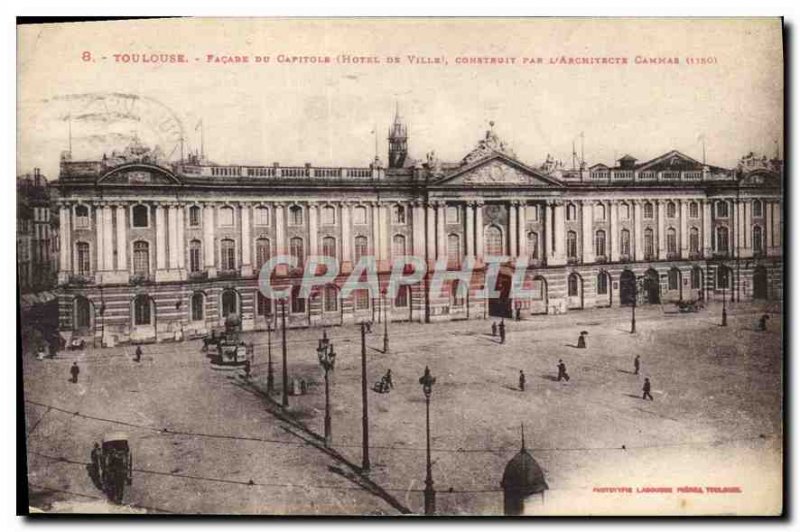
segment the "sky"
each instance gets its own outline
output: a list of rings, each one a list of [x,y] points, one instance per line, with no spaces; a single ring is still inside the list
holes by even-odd
[[[20,27],[18,38],[18,174],[39,167],[50,180],[57,176],[60,153],[68,149],[71,130],[73,160],[93,159],[129,143],[133,135],[177,158],[181,148],[172,127],[183,131],[184,150],[199,149],[201,129],[205,154],[215,163],[339,166],[367,166],[375,155],[376,132],[379,158],[386,163],[387,133],[397,107],[409,129],[409,156],[423,160],[431,150],[443,161],[458,161],[481,139],[492,120],[495,130],[523,162],[538,166],[549,153],[570,167],[573,141],[579,153],[583,131],[585,161],[608,163],[627,153],[643,161],[675,148],[700,160],[704,137],[708,163],[732,167],[745,153],[783,154],[783,74],[781,28],[779,19],[457,19],[343,19],[337,20],[189,19],[79,23]],[[187,63],[117,63],[114,54],[184,54]],[[549,64],[562,57],[626,57],[627,65],[577,65]],[[515,58],[515,64],[490,65],[457,64],[457,59],[477,57]],[[331,64],[278,63],[279,56],[331,57]],[[339,55],[379,58],[380,63],[337,64]],[[207,61],[209,56],[246,56],[250,62],[227,64]],[[635,64],[636,58],[678,58],[680,64]],[[412,64],[409,56],[438,58],[447,64]],[[714,58],[710,65],[687,64],[687,58]],[[525,58],[541,58],[541,64],[522,64]],[[255,63],[255,57],[270,57],[270,63]]]

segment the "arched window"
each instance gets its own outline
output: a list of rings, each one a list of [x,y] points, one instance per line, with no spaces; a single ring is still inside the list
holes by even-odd
[[[262,226],[270,226],[269,208],[262,206],[257,206],[254,211],[254,221],[255,225]]]
[[[231,227],[235,225],[234,218],[234,209],[229,206],[223,206],[218,210],[219,216],[219,225],[222,226]]]
[[[727,201],[716,201],[716,217],[721,218],[728,218],[728,205]]]
[[[367,225],[367,210],[365,206],[355,206],[353,212],[353,224],[358,225]]]
[[[148,275],[150,266],[149,251],[149,243],[145,241],[136,241],[133,245],[133,268],[134,274],[141,275]]]
[[[255,252],[256,250],[256,267],[259,271],[270,258],[271,256],[271,247],[269,239],[261,237],[261,238],[256,239]]]
[[[573,273],[568,277],[568,297],[575,297],[579,295],[579,278],[577,274]]]
[[[324,312],[334,312],[338,311],[338,291],[336,287],[332,285],[325,285],[323,292],[323,308]]]
[[[336,239],[331,236],[327,236],[322,239],[322,254],[327,257],[336,258]]]
[[[534,232],[529,232],[527,236],[527,251],[529,259],[533,260],[537,260],[539,257],[539,240],[538,233]]]
[[[625,220],[630,219],[630,205],[627,203],[621,203],[619,206],[619,213],[620,219],[621,219]]]
[[[292,205],[289,209],[289,225],[294,226],[299,226],[303,225],[303,208],[298,205]]]
[[[666,241],[667,247],[667,252],[673,254],[677,253],[677,234],[675,228],[668,228]]]
[[[676,268],[671,268],[668,273],[668,290],[679,290],[680,278],[680,271]]]
[[[456,266],[460,264],[461,257],[460,240],[460,236],[456,234],[449,234],[447,240],[447,249],[448,265]]]
[[[608,295],[608,275],[605,271],[600,271],[597,276],[597,295]]]
[[[716,248],[718,252],[724,253],[728,252],[729,246],[729,235],[728,228],[724,226],[720,226],[716,228]]]
[[[667,204],[666,210],[668,219],[669,218],[676,218],[677,214],[677,208],[675,202],[670,201]]]
[[[75,246],[76,252],[76,268],[78,275],[85,276],[90,275],[91,271],[91,266],[90,247],[88,243],[84,242],[77,242]]]
[[[754,253],[759,254],[763,253],[763,241],[762,228],[757,225],[752,228],[752,245]]]
[[[622,229],[620,236],[620,253],[626,256],[630,256],[630,231],[627,229]]]
[[[689,233],[689,251],[692,253],[699,253],[700,245],[700,240],[699,231],[697,227],[691,227]]]
[[[689,217],[694,219],[699,218],[699,206],[698,202],[694,201],[693,201],[689,203]]]
[[[226,271],[231,271],[236,269],[236,245],[234,240],[230,239],[222,239],[220,242],[220,269]]]
[[[644,218],[647,219],[653,219],[654,215],[654,207],[652,203],[647,201],[644,205]]]
[[[576,219],[576,207],[573,203],[568,203],[566,207],[566,217],[567,221],[572,221]]]
[[[759,200],[753,200],[752,207],[753,213],[753,217],[758,218],[763,216],[763,203]]]
[[[294,237],[290,239],[290,255],[296,259],[296,267],[301,268],[304,266],[304,261],[305,257],[304,252],[304,243],[302,237]]]
[[[75,227],[78,229],[84,229],[89,227],[90,223],[89,210],[87,206],[83,205],[79,205],[75,207]]]
[[[647,259],[654,257],[654,240],[653,231],[650,227],[644,230],[644,252]]]
[[[503,247],[502,232],[498,227],[491,225],[486,228],[485,233],[485,250],[487,256],[503,256]]]
[[[368,256],[368,241],[367,237],[363,236],[358,236],[355,238],[354,255],[354,259],[357,263],[362,257]]]
[[[201,253],[202,245],[200,241],[196,239],[190,241],[189,246],[189,264],[190,272],[197,272],[201,271],[202,265],[202,257]]]
[[[238,313],[238,300],[237,293],[233,290],[228,289],[224,291],[221,298],[222,308],[222,317],[225,318],[229,315],[233,313]]]
[[[151,299],[145,295],[139,295],[134,300],[134,325],[151,325],[152,321],[151,308]]]
[[[606,219],[606,210],[605,206],[601,203],[594,204],[594,220],[601,221]]]
[[[575,231],[568,231],[567,236],[567,257],[572,259],[577,258],[577,235]]]
[[[301,314],[305,313],[306,305],[306,299],[300,296],[300,286],[293,286],[291,294],[291,300],[290,309],[291,313],[296,314]]]
[[[394,205],[392,211],[392,223],[396,225],[406,225],[406,211],[404,206],[400,205]]]
[[[691,272],[690,281],[691,285],[691,289],[701,289],[702,275],[703,273],[701,268],[697,267],[694,267]]]
[[[598,230],[595,234],[595,252],[596,256],[600,257],[604,257],[606,254],[606,233],[602,230]]]
[[[410,289],[408,285],[401,285],[398,289],[394,302],[394,306],[398,308],[404,308],[408,307],[409,303],[409,291]]]
[[[335,207],[329,205],[325,205],[322,209],[321,215],[322,225],[336,225],[336,211]]]
[[[406,255],[406,239],[404,235],[397,234],[393,236],[392,243],[392,253],[394,258],[402,257]]]
[[[199,206],[191,206],[189,209],[189,227],[199,227],[201,218],[201,211]]]
[[[202,321],[204,318],[204,295],[198,291],[197,293],[193,294],[191,300],[191,317],[193,321]]]
[[[132,208],[132,226],[136,228],[145,228],[149,226],[149,207],[144,205],[137,205]]]

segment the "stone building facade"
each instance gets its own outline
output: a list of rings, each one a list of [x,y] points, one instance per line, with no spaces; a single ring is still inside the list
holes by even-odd
[[[33,172],[17,177],[17,229],[16,233],[18,285],[21,293],[38,292],[53,288],[56,282],[58,247],[58,220],[53,214],[47,180],[36,167]]]
[[[258,273],[263,262],[277,254],[295,255],[301,265],[310,254],[334,256],[341,265],[339,279],[302,299],[297,292],[303,269],[277,268],[273,284],[296,287],[285,307],[289,327],[334,325],[372,320],[427,322],[446,320],[573,312],[584,308],[627,305],[637,296],[641,303],[667,303],[676,300],[778,298],[782,295],[782,162],[748,155],[733,170],[709,166],[674,150],[642,163],[627,155],[612,167],[600,165],[567,169],[552,161],[536,167],[525,164],[490,130],[460,162],[443,162],[430,152],[422,163],[408,157],[407,130],[398,117],[389,132],[388,168],[376,160],[368,167],[262,166],[222,166],[192,157],[179,163],[164,163],[138,143],[98,161],[74,161],[63,155],[56,189],[60,227],[59,286],[60,327],[63,331],[101,339],[106,343],[171,339],[203,334],[222,325],[229,312],[240,313],[244,330],[261,330],[280,313],[281,305],[258,293]],[[478,264],[464,293],[453,280],[438,294],[429,294],[429,277],[389,298],[360,291],[341,299],[339,288],[361,256],[374,254],[384,288],[395,257],[410,254],[426,259],[430,270],[437,260],[446,260],[450,270],[459,270],[468,256]],[[511,258],[499,266],[498,297],[487,301],[475,295],[484,288],[488,262],[500,254]],[[524,282],[534,296],[515,301],[508,292],[517,257],[529,259]]]

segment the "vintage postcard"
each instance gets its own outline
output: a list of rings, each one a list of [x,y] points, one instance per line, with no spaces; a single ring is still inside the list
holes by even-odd
[[[30,512],[330,516],[596,516],[778,516],[783,508],[784,95],[783,22],[777,18],[636,18],[185,19],[18,24],[17,259],[25,445],[19,449]]]

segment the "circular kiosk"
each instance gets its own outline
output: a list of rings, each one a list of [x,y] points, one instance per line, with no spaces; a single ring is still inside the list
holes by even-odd
[[[506,465],[501,482],[504,494],[504,515],[513,516],[525,515],[527,509],[531,503],[544,502],[544,492],[549,488],[545,480],[542,469],[526,449],[523,434],[521,449]],[[537,500],[536,495],[541,495],[541,499]]]

